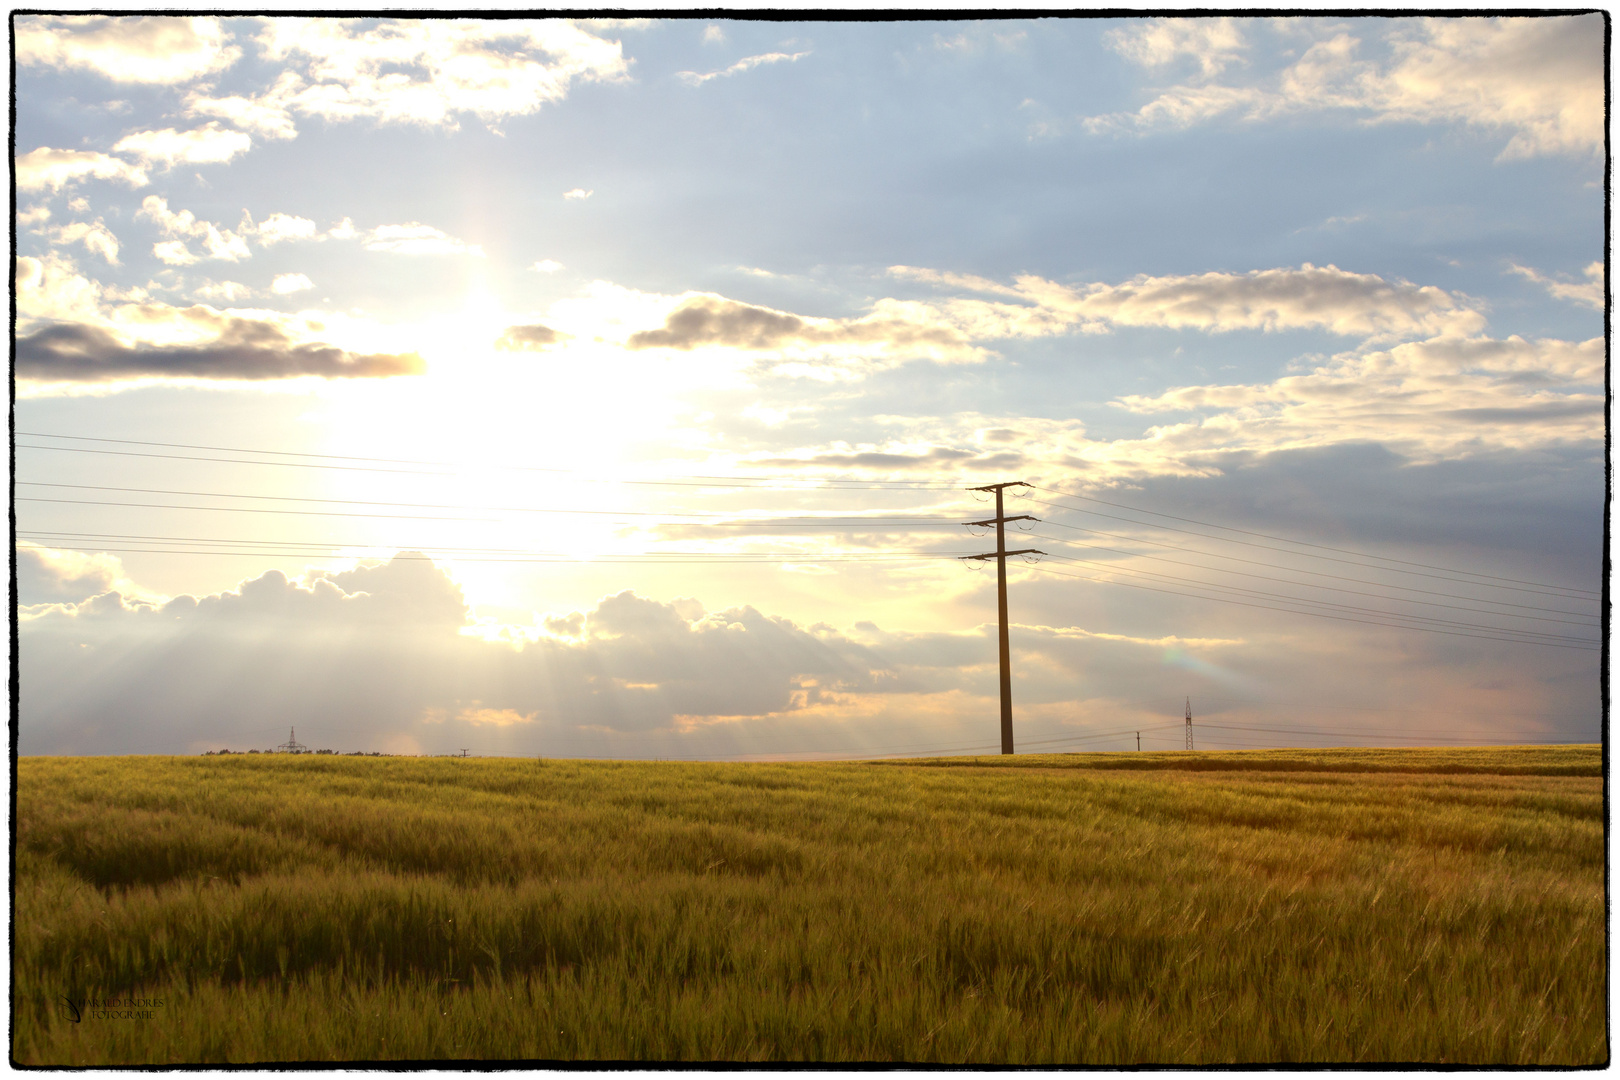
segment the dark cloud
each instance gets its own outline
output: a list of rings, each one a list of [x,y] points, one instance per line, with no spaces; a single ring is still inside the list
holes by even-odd
[[[242,318],[229,318],[213,341],[197,346],[128,347],[100,328],[80,323],[58,323],[16,341],[16,371],[20,377],[39,380],[92,382],[124,377],[155,376],[261,380],[313,375],[329,378],[363,378],[418,374],[425,369],[422,359],[414,353],[361,355],[320,343],[293,344],[286,332],[270,323]]]
[[[809,327],[797,316],[716,298],[702,298],[682,304],[668,316],[665,327],[659,330],[639,332],[630,336],[627,343],[631,348],[666,347],[689,349],[699,345],[714,344],[741,348],[768,349],[802,337]]]
[[[535,350],[557,343],[563,336],[552,328],[539,324],[511,326],[496,340],[496,348],[510,351]]]
[[[884,452],[824,453],[805,458],[775,458],[758,460],[750,463],[762,467],[784,467],[821,466],[869,468],[889,470],[936,469],[942,465],[953,464],[972,469],[1001,469],[1014,468],[1024,462],[1024,456],[1018,452],[1006,451],[985,455],[970,451],[936,446],[925,453],[903,454]]]
[[[793,344],[839,344],[880,343],[896,346],[928,346],[960,349],[971,344],[961,332],[947,325],[927,325],[896,318],[878,316],[816,324],[795,315],[706,295],[684,302],[668,315],[664,328],[632,334],[626,341],[630,348],[670,347],[684,350],[708,344],[761,351]]]

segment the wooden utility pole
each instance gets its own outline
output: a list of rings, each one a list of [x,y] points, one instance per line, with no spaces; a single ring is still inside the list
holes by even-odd
[[[1004,528],[1006,521],[1027,520],[1034,521],[1039,520],[1028,515],[1005,516],[1003,510],[1003,489],[1013,486],[1029,486],[1021,482],[1008,482],[969,489],[976,491],[994,492],[996,502],[996,517],[988,520],[965,523],[970,526],[996,526],[996,552],[962,557],[975,560],[996,559],[998,571],[998,607],[1000,682],[1001,736],[1002,754],[1014,754],[1011,700],[1011,684],[1006,567],[1005,559],[1010,555],[1046,554],[1036,549],[1006,550]]]

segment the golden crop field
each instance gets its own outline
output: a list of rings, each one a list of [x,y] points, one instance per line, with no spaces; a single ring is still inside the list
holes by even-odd
[[[13,1059],[23,1065],[467,1060],[1177,1064],[1328,1062],[1585,1065],[1607,1062],[1603,783],[1598,746],[1053,755],[838,764],[727,764],[288,756],[20,758],[17,771]]]

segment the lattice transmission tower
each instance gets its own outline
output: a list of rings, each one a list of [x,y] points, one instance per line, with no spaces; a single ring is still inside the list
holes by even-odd
[[[306,745],[299,743],[296,739],[294,727],[290,727],[289,732],[289,740],[285,743],[279,745],[276,749],[278,752],[289,753],[308,753],[309,749]]]
[[[1189,697],[1186,702],[1185,723],[1185,749],[1191,751],[1194,749],[1193,720]]]

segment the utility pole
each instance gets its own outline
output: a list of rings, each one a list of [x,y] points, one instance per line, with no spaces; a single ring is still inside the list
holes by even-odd
[[[1004,526],[1007,521],[1026,520],[1034,521],[1039,520],[1028,515],[1005,516],[1003,510],[1003,489],[1013,486],[1029,486],[1021,482],[1008,482],[969,489],[995,493],[996,513],[994,519],[965,523],[970,526],[996,526],[996,552],[962,557],[975,560],[996,559],[998,571],[998,615],[999,637],[1001,734],[1002,755],[1014,754],[1011,700],[1011,682],[1006,569],[1006,558],[1010,555],[1033,554],[1046,554],[1036,549],[1006,550]]]
[[[1189,697],[1186,704],[1185,723],[1185,746],[1186,750],[1190,751],[1194,749],[1194,739],[1192,725],[1193,720]]]
[[[1140,752],[1140,734],[1139,730],[1136,734],[1137,747],[1137,751]]]

